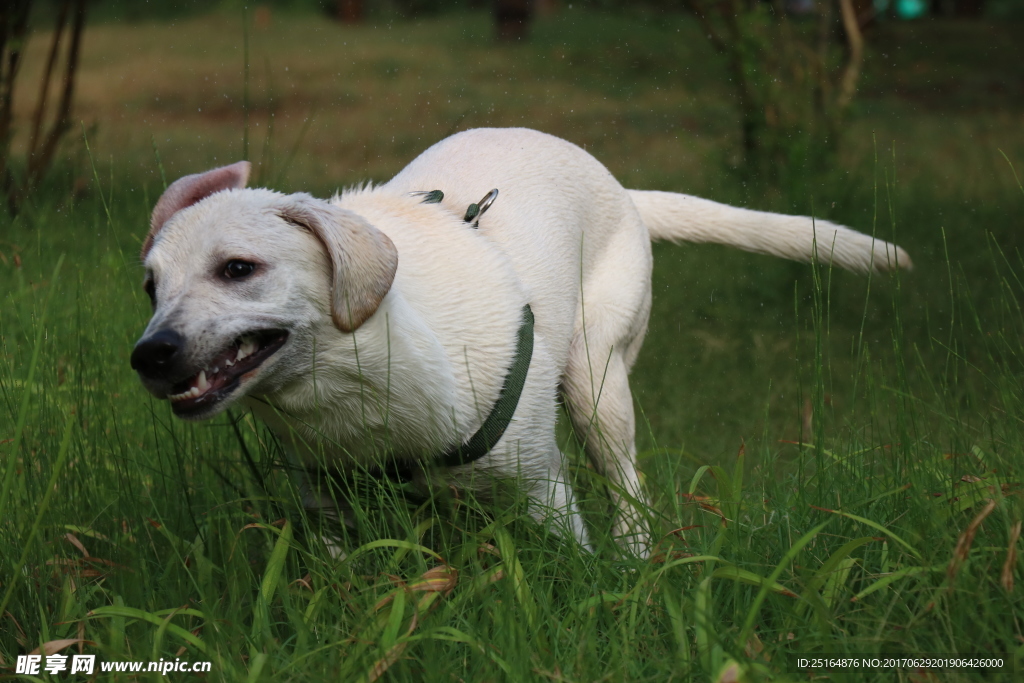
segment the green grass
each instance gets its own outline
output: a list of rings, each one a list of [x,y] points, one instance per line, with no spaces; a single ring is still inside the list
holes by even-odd
[[[733,146],[728,97],[715,62],[690,23],[647,27],[637,20],[567,11],[540,27],[532,47],[489,47],[480,15],[358,31],[317,24],[314,43],[353,42],[353,55],[316,101],[318,60],[289,38],[309,33],[311,19],[282,19],[277,33],[254,30],[252,151],[261,149],[270,111],[279,112],[264,182],[276,178],[311,106],[323,111],[279,188],[321,191],[368,176],[382,179],[454,126],[527,123],[585,143],[629,186],[702,192],[719,199],[814,213],[899,240],[916,259],[914,272],[870,279],[706,246],[656,246],[654,310],[648,340],[634,374],[643,464],[659,541],[651,562],[617,558],[606,534],[601,482],[582,465],[576,473],[599,552],[590,556],[545,534],[522,515],[521,500],[494,507],[442,493],[427,501],[410,501],[388,484],[352,493],[360,511],[344,563],[333,561],[315,537],[320,521],[304,515],[274,438],[250,416],[238,413],[198,425],[183,424],[142,390],[128,365],[128,354],[149,314],[136,255],[148,212],[162,187],[149,136],[156,136],[170,179],[241,151],[238,101],[206,119],[191,110],[239,84],[241,40],[212,42],[206,56],[188,50],[237,25],[227,16],[184,24],[176,44],[151,56],[166,74],[149,80],[141,50],[170,36],[162,25],[100,26],[83,61],[83,97],[96,173],[80,142],[73,142],[52,187],[0,230],[0,653],[5,667],[46,641],[82,638],[101,659],[213,661],[213,680],[388,680],[709,681],[732,660],[753,680],[807,680],[792,663],[796,654],[1001,654],[1018,667],[1023,656],[1021,562],[1007,558],[1019,532],[1024,370],[1020,220],[1024,196],[998,147],[1024,169],[1018,101],[978,113],[974,85],[945,109],[933,102],[910,118],[916,101],[867,93],[835,175],[771,196],[737,186],[726,169]],[[897,74],[869,62],[868,83],[899,83],[923,59],[935,69],[971,35],[940,25],[943,49],[930,59],[923,46]],[[264,58],[296,98],[273,108],[262,79]],[[829,681],[915,680],[906,668],[882,673],[832,671]],[[1015,675],[962,671],[940,674],[940,680],[1014,680]],[[114,83],[133,68],[141,84],[126,105]],[[197,93],[192,74],[223,79]],[[131,64],[115,62],[111,43],[136,56]],[[426,83],[452,99],[423,96]],[[579,454],[566,429],[565,450]]]

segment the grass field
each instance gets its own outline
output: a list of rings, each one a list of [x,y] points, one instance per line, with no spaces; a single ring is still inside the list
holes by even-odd
[[[836,169],[801,186],[768,192],[738,180],[736,122],[724,70],[692,22],[565,10],[540,24],[530,45],[493,47],[483,14],[352,29],[311,17],[253,13],[246,87],[241,16],[222,14],[161,24],[100,24],[87,32],[78,109],[89,139],[71,135],[50,184],[16,218],[0,217],[0,653],[3,665],[51,640],[106,660],[210,660],[214,680],[716,680],[731,665],[749,680],[807,680],[796,655],[993,654],[1008,661],[1003,671],[832,670],[826,680],[1012,681],[1024,655],[1019,547],[1024,405],[1022,240],[1024,162],[1019,25],[929,23],[882,27],[875,36],[861,95]],[[899,241],[916,260],[914,272],[870,279],[706,246],[656,246],[654,308],[648,340],[634,374],[642,456],[659,542],[652,561],[617,558],[603,528],[602,484],[583,464],[567,429],[563,434],[600,550],[591,556],[541,533],[514,502],[499,509],[442,495],[421,504],[386,486],[359,492],[362,515],[346,561],[334,563],[312,536],[273,438],[247,414],[187,426],[142,390],[126,359],[149,314],[136,253],[163,181],[248,155],[262,184],[323,194],[364,179],[385,180],[425,147],[452,131],[483,125],[528,125],[585,145],[629,187],[679,190],[764,209],[812,213]],[[38,69],[45,41],[34,41],[25,69]],[[149,678],[100,673],[99,680]]]

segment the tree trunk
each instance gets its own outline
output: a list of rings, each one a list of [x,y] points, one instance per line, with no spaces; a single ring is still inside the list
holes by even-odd
[[[549,17],[555,15],[558,10],[558,0],[536,0],[536,11],[538,16],[545,17]]]
[[[526,39],[533,13],[533,0],[495,0],[494,7],[494,13],[496,25],[496,35],[499,41],[506,42],[518,42]]]
[[[877,14],[873,0],[852,0],[852,6],[857,22],[858,28],[863,29],[873,24],[875,21]]]
[[[31,8],[31,0],[7,0],[2,5],[0,11],[0,189],[10,202],[14,185],[10,172],[9,159],[11,138],[13,134],[13,97],[22,55],[21,51],[28,34],[28,20]]]
[[[339,20],[345,23],[358,23],[362,21],[364,16],[363,0],[338,0],[336,16]]]
[[[64,74],[62,94],[52,126],[45,138],[39,141],[38,134],[46,114],[46,97],[41,95],[36,111],[29,151],[28,167],[25,186],[26,193],[40,180],[51,164],[59,143],[70,126],[70,119],[82,33],[84,29],[85,11],[85,0],[65,0],[61,15],[61,25],[55,33],[51,55],[56,55],[64,19],[69,12],[73,12],[71,31],[71,43],[68,50]],[[52,72],[52,65],[48,64],[46,74],[47,83],[43,85],[44,92],[48,87]]]
[[[955,0],[954,5],[954,11],[956,16],[974,18],[982,16],[985,4],[985,0]]]
[[[70,126],[72,105],[86,12],[86,0],[62,0],[37,99],[30,127],[24,178],[20,181],[12,175],[10,149],[14,130],[13,113],[13,98],[24,46],[29,36],[28,20],[31,14],[32,0],[7,0],[6,4],[0,5],[0,188],[12,212],[16,212],[23,199],[39,184],[51,166],[60,143]],[[66,26],[70,26],[70,42],[66,51],[59,99],[52,115],[48,115],[51,108],[48,95],[53,81],[57,79],[57,67]]]

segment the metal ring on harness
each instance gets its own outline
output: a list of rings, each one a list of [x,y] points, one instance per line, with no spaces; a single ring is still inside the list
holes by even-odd
[[[497,188],[490,190],[478,203],[470,204],[464,217],[464,222],[473,223],[473,227],[479,227],[479,219],[490,207],[498,196],[499,192]]]

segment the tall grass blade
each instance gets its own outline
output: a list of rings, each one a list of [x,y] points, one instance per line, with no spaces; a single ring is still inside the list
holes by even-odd
[[[265,641],[272,641],[272,635],[269,630],[269,610],[283,573],[293,534],[293,528],[291,520],[286,520],[278,536],[264,571],[259,594],[254,610],[254,616],[252,632],[252,639],[255,643],[259,636]]]
[[[884,534],[902,546],[915,557],[921,559],[921,554],[913,546],[882,525],[867,518],[839,510],[833,510],[825,508],[821,508],[814,506],[810,506],[815,509],[841,516],[859,522],[877,530]]]
[[[865,589],[852,596],[851,601],[859,601],[877,591],[888,586],[893,583],[902,579],[930,572],[935,572],[944,571],[946,567],[932,567],[917,566],[906,568],[892,573],[874,582]]]
[[[190,631],[176,625],[166,623],[166,618],[158,614],[139,609],[116,604],[112,606],[100,607],[92,610],[87,614],[87,618],[97,618],[110,617],[139,620],[152,624],[158,627],[164,627],[167,631],[195,648],[203,654],[210,654],[204,641]],[[117,629],[122,634],[124,629],[123,625]]]
[[[764,580],[758,593],[748,613],[738,639],[739,644],[746,643],[751,635],[762,604],[768,594],[777,584],[777,580],[782,573],[795,559],[805,546],[813,540],[829,523],[825,522],[811,529],[792,545],[785,553],[782,559],[768,578]]]
[[[46,297],[36,325],[37,329],[27,375],[24,385],[15,428],[7,458],[2,487],[0,491],[0,519],[9,519],[6,509],[17,465],[17,458],[28,417],[35,378],[40,354],[46,329],[46,320],[51,300],[56,289],[57,281],[64,258],[62,253],[55,265]]]
[[[3,598],[0,602],[0,615],[4,614],[17,585],[43,518],[47,511],[59,477],[64,473],[64,466],[66,462],[74,423],[74,415],[69,413],[65,421],[64,434],[61,441],[57,458],[50,475],[43,498],[36,506],[36,515],[29,533],[23,542],[22,553],[9,575],[8,585]]]

